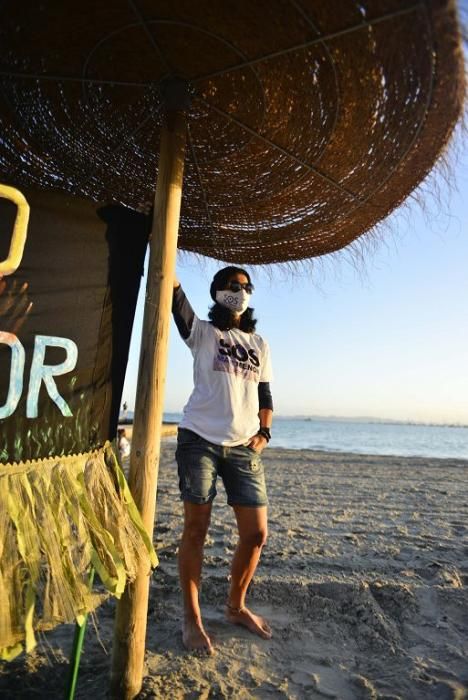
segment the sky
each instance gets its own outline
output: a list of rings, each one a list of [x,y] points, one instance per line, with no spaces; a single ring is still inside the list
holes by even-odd
[[[395,420],[468,425],[468,160],[466,150],[454,166],[448,186],[442,177],[434,178],[440,190],[438,197],[423,195],[424,209],[413,203],[396,212],[387,222],[378,242],[369,245],[362,261],[357,261],[346,251],[295,270],[275,265],[266,271],[257,266],[247,266],[256,288],[251,301],[258,319],[257,331],[268,340],[272,352],[274,379],[271,385],[276,415],[285,416],[301,415],[380,418]],[[172,321],[165,398],[165,412],[181,412],[192,390],[192,358]],[[197,315],[205,320],[210,305],[209,286],[213,275],[224,263],[179,253],[176,272]],[[145,280],[140,293],[123,396],[132,410],[136,388]]]

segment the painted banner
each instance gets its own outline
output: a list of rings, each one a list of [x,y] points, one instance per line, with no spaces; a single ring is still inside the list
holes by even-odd
[[[61,193],[32,190],[22,190],[30,209],[24,250],[19,250],[16,270],[1,264],[10,257],[20,212],[18,204],[2,196],[0,200],[0,463],[14,462],[90,452],[115,436],[134,314],[149,233],[149,217],[118,205],[100,205]]]

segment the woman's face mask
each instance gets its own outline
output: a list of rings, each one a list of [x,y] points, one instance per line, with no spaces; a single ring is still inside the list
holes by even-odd
[[[248,307],[251,295],[243,289],[235,292],[228,289],[226,290],[220,290],[216,292],[216,301],[221,305],[240,315],[242,315]]]

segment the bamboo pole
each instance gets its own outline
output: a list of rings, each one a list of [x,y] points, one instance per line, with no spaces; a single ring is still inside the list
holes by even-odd
[[[65,698],[67,700],[74,700],[78,679],[79,669],[85,634],[87,625],[88,613],[86,613],[81,624],[76,623],[73,644],[72,653],[70,661],[70,669]],[[88,585],[90,590],[92,590],[95,572],[94,567],[91,567],[89,575]]]
[[[168,99],[164,124],[162,128],[159,165],[155,201],[141,347],[130,464],[129,485],[148,534],[152,539],[156,504],[156,496],[168,341],[182,189],[186,132],[185,103],[182,108],[172,108]],[[131,700],[139,693],[142,684],[144,659],[150,572],[146,569],[138,572],[136,580],[128,584],[118,604],[115,622],[111,678],[111,696],[120,700]]]

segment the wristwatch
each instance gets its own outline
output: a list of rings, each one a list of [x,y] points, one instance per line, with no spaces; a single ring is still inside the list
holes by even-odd
[[[267,441],[268,443],[271,439],[271,433],[269,428],[267,427],[260,427],[257,434],[262,435]]]

